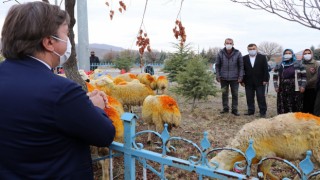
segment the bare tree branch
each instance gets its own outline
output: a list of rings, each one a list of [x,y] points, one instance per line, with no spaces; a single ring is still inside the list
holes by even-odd
[[[282,46],[274,42],[270,42],[264,41],[265,42],[260,43],[258,47],[260,53],[261,53],[267,56],[268,60],[270,60],[272,56],[276,55],[281,54],[283,50]]]
[[[2,2],[4,3],[8,2],[13,1],[13,0],[5,0]],[[16,2],[16,3],[21,4],[18,0],[14,0]]]
[[[229,0],[233,2],[239,3],[252,9],[259,10],[264,10],[270,13],[275,14],[280,17],[289,21],[296,22],[301,24],[307,27],[316,29],[320,30],[320,5],[319,0]]]

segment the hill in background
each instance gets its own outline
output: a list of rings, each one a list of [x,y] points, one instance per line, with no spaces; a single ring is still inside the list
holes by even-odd
[[[95,51],[96,56],[97,56],[101,59],[102,59],[104,55],[108,52],[113,51],[120,52],[118,51],[123,51],[124,49],[125,48],[110,45],[106,44],[102,44],[92,43],[94,44],[89,44],[89,51]]]
[[[96,56],[97,56],[101,59],[107,52],[112,51],[116,51],[116,52],[120,51],[125,50],[124,48],[110,45],[106,44],[102,44],[92,43],[94,44],[89,44],[89,52],[93,50],[94,51],[95,51]],[[1,43],[0,41],[0,43],[0,50],[2,46]]]

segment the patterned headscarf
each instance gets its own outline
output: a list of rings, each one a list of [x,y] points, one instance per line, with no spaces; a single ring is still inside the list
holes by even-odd
[[[283,51],[282,60],[282,65],[285,66],[290,66],[291,65],[297,60],[295,55],[292,49],[286,49]],[[284,55],[286,51],[291,51],[292,55],[292,58],[289,60],[285,61],[284,59]]]

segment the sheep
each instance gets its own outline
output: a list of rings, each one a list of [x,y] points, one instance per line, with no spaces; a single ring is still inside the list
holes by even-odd
[[[153,76],[148,73],[140,73],[142,74],[138,74],[137,77],[141,83],[146,85],[150,87],[153,90],[157,89],[156,88],[156,81]]]
[[[104,108],[104,111],[112,122],[116,130],[115,137],[114,141],[123,142],[124,127],[123,122],[121,119],[121,115],[124,111],[122,105],[115,99],[110,96],[107,96],[108,100],[107,107]],[[100,160],[99,162],[101,166],[102,172],[102,180],[109,179],[109,159],[104,159],[106,160]],[[93,147],[91,147],[92,154],[94,154],[98,156],[98,158],[100,154],[106,155],[108,151],[107,148],[100,147],[100,148],[91,146]],[[86,82],[87,86],[88,92],[92,92],[95,88],[90,84]],[[121,109],[116,109],[119,108]]]
[[[113,80],[107,76],[102,76],[99,78],[94,80],[90,80],[90,84],[91,84],[98,89],[104,92],[109,95],[110,95],[110,88],[106,86],[106,83],[104,82],[113,82]]]
[[[313,155],[313,159],[316,163],[320,163],[320,118],[307,113],[289,113],[276,116],[270,119],[259,119],[246,124],[242,128],[228,146],[228,147],[237,148],[244,152],[248,146],[250,138],[254,141],[253,145],[256,152],[256,156],[253,160],[253,164],[265,157],[273,157],[275,156],[289,160],[301,160],[305,158],[305,154],[307,150],[311,150]],[[240,154],[233,151],[223,150],[210,160],[213,162],[217,162],[219,164],[219,168],[226,170],[232,170],[235,162],[240,161],[245,159]],[[263,165],[262,169],[265,179],[268,175],[271,179],[278,179],[269,170],[271,165],[269,162],[268,166]]]
[[[107,94],[117,99],[121,104],[126,105],[129,109],[130,112],[131,110],[131,106],[141,106],[145,98],[149,95],[154,95],[154,92],[147,86],[141,83],[137,80],[134,80],[130,82],[123,82],[117,85],[113,83],[113,81],[107,78],[102,78],[97,80],[96,85],[102,88],[102,87],[105,89],[103,89],[106,93]]]
[[[176,127],[180,126],[181,120],[181,116],[179,108],[177,102],[171,97],[167,95],[150,95],[145,98],[145,99],[142,106],[142,113],[141,118],[142,118],[144,122],[148,124],[148,129],[151,129],[151,126],[154,125],[157,132],[162,132],[164,128],[164,124],[167,123],[169,131],[170,131],[172,127]],[[152,142],[151,141],[151,135],[149,132],[148,137],[148,143]]]
[[[166,77],[167,76],[159,76],[156,80],[157,93],[159,89],[160,91],[161,89],[161,94],[165,94],[165,93],[168,88],[168,83],[169,85],[168,80]]]
[[[119,77],[115,78],[114,77],[113,81],[115,84],[119,84],[123,82],[126,82],[123,78]]]
[[[133,81],[131,80],[137,79],[137,76],[135,74],[129,73],[123,73],[125,74],[121,74],[115,77],[114,79],[120,78],[128,82]]]

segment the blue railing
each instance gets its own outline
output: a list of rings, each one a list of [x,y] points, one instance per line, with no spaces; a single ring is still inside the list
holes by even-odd
[[[91,66],[89,67],[98,67],[104,69],[102,68],[112,67],[116,64],[110,63],[93,63],[89,65]],[[150,63],[146,64],[145,63],[145,67],[146,65],[150,65],[154,67],[161,67],[165,66],[161,63],[154,63],[148,64]],[[138,67],[141,65],[138,63],[133,64],[137,67]]]
[[[90,70],[93,70],[97,68],[104,69],[109,68],[107,67],[112,67],[115,65],[112,63],[93,63],[91,64],[90,65]],[[152,66],[154,67],[163,68],[164,66],[164,64],[160,63],[154,63],[150,64],[147,64]],[[133,64],[137,67],[138,67],[141,65],[137,63],[135,64]],[[60,69],[63,67],[60,65],[55,68]],[[146,64],[145,65],[146,67]]]
[[[146,173],[145,169],[148,169],[161,179],[166,180],[165,171],[165,166],[169,166],[197,173],[199,180],[203,180],[203,177],[208,177],[222,179],[262,179],[264,174],[260,171],[262,163],[271,159],[274,160],[283,162],[293,168],[300,179],[305,180],[313,178],[320,174],[320,171],[314,172],[313,164],[310,159],[311,155],[311,151],[308,151],[305,159],[301,161],[298,167],[286,160],[271,157],[262,159],[258,165],[257,175],[253,176],[251,171],[252,159],[255,157],[256,153],[253,147],[253,141],[251,140],[245,153],[244,153],[237,149],[229,148],[218,148],[210,149],[211,145],[208,139],[208,133],[204,131],[204,136],[199,146],[190,140],[179,137],[170,137],[166,124],[164,130],[160,135],[158,132],[147,130],[136,133],[135,131],[137,116],[130,113],[124,113],[121,118],[124,122],[124,143],[113,142],[109,149],[110,151],[108,156],[102,157],[93,160],[93,162],[103,159],[121,156],[124,156],[124,179],[129,180],[136,179],[135,175],[136,173],[136,162],[140,163],[144,169],[144,177],[146,177]],[[241,174],[234,172],[219,169],[219,164],[208,160],[209,155],[222,150],[226,150],[235,151],[242,155],[246,162],[246,167],[239,167],[240,162],[234,163],[234,168],[246,173],[245,174]],[[191,156],[186,160],[168,155],[167,153],[176,149],[171,146],[168,147],[171,141],[182,141],[194,147],[199,155],[199,157],[195,156]],[[143,144],[136,142],[137,137],[148,133],[152,133],[161,139],[162,142],[160,148],[163,153],[159,153],[144,149]],[[157,162],[161,167],[159,171],[147,162]]]

